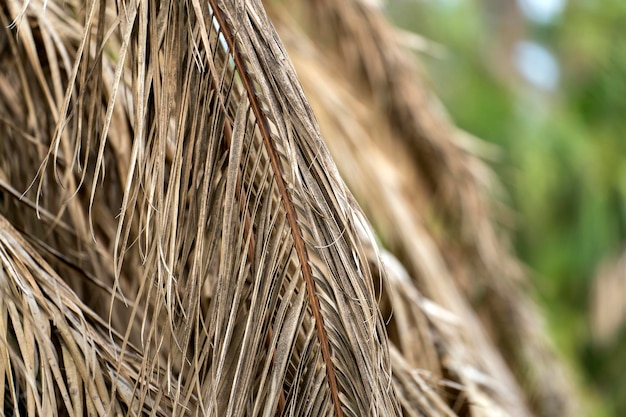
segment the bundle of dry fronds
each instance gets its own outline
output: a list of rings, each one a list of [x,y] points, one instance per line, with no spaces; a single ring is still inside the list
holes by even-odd
[[[392,254],[380,251],[368,222],[337,172],[285,49],[259,1],[55,0],[7,1],[0,2],[0,265],[0,385],[4,415],[320,416],[467,415],[529,415],[531,403],[543,413],[545,396],[566,416],[568,399],[560,381],[547,383],[545,371],[558,375],[559,365],[552,357],[525,297],[516,294],[519,267],[502,246],[481,186],[485,167],[455,142],[460,136],[425,96],[379,13],[358,1],[301,3],[308,20],[286,19],[285,8],[272,2],[283,35],[294,52],[299,74],[318,108],[332,150],[351,154],[341,160],[344,173]],[[523,364],[530,373],[529,403],[509,369],[519,373]],[[320,55],[344,70],[331,77],[319,64]],[[315,27],[326,35],[307,39],[305,28]],[[505,331],[494,315],[510,322]],[[476,303],[479,294],[493,301]]]
[[[453,126],[436,98],[430,93],[410,52],[402,47],[404,35],[390,25],[372,2],[319,0],[297,2],[276,11],[277,27],[286,44],[308,97],[319,119],[323,134],[343,176],[375,228],[382,242],[405,266],[415,291],[452,313],[458,319],[452,336],[436,330],[432,316],[430,327],[409,331],[398,307],[405,303],[390,296],[394,313],[390,325],[391,342],[408,358],[415,357],[412,366],[434,372],[435,379],[453,380],[463,388],[456,396],[470,407],[481,408],[478,396],[489,398],[510,415],[576,416],[580,412],[567,370],[556,354],[546,335],[541,318],[527,291],[523,268],[511,253],[506,234],[497,223],[507,223],[510,216],[505,207],[490,199],[500,187],[490,170],[478,157],[497,158],[497,150]],[[433,346],[438,353],[438,360],[423,352],[433,352]],[[416,344],[416,332],[421,342]]]

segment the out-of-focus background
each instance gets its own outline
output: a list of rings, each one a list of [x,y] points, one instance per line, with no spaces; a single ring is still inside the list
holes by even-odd
[[[498,145],[501,151],[493,165],[508,193],[518,254],[530,268],[537,299],[544,310],[550,331],[559,349],[574,368],[585,390],[585,399],[593,416],[626,416],[626,333],[623,323],[626,316],[626,60],[626,1],[619,0],[391,0],[385,5],[388,14],[400,27],[420,36],[403,35],[420,56],[420,61],[434,88],[457,125],[478,137]]]

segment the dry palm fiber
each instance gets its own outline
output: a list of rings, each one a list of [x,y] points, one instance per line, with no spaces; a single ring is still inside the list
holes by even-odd
[[[496,224],[497,217],[487,196],[495,187],[489,171],[474,153],[484,147],[451,124],[439,105],[426,89],[408,51],[401,49],[396,32],[375,8],[358,0],[338,2],[329,1],[291,2],[289,9],[275,12],[280,18],[279,33],[285,38],[296,68],[320,121],[324,135],[343,175],[386,245],[403,260],[419,289],[427,296],[463,318],[467,340],[461,342],[469,361],[499,382],[510,381],[505,393],[515,392],[515,383],[491,353],[504,358],[525,392],[524,398],[517,394],[500,402],[513,414],[527,414],[520,402],[527,402],[535,414],[546,415],[577,415],[576,395],[567,378],[567,369],[559,360],[545,334],[538,312],[526,293],[522,269],[509,251],[506,239]],[[498,351],[486,346],[482,326],[487,330]],[[475,322],[476,315],[480,317],[481,325]]]
[[[308,51],[298,55],[292,51],[292,56],[304,86],[320,120],[325,129],[332,129],[333,139],[328,142],[344,169],[345,176],[359,199],[365,195],[364,208],[378,229],[384,230],[383,240],[403,232],[414,266],[418,265],[420,277],[424,277],[423,287],[418,290],[410,278],[400,279],[394,278],[394,271],[388,270],[388,285],[398,289],[389,291],[390,303],[393,314],[390,325],[400,329],[396,332],[391,331],[392,338],[413,370],[424,370],[430,372],[435,382],[442,383],[446,380],[453,380],[464,389],[452,391],[444,401],[457,411],[464,408],[454,406],[459,403],[471,408],[471,415],[502,415],[506,409],[510,415],[528,415],[518,388],[496,349],[490,343],[476,316],[456,285],[436,244],[420,219],[413,218],[412,206],[406,202],[418,194],[419,177],[414,188],[399,167],[410,169],[411,163],[404,158],[408,153],[402,150],[391,151],[394,157],[390,159],[376,146],[375,137],[389,137],[390,131],[385,131],[386,121],[370,113],[359,99],[352,98],[344,90],[345,86],[337,85],[337,77],[333,72],[327,73],[316,62],[320,57]],[[465,318],[454,323],[442,323],[437,314],[427,318],[428,324],[408,331],[405,327],[410,319],[417,320],[422,309],[420,291],[453,313],[448,315]],[[414,344],[415,333],[424,338],[423,343]],[[405,304],[410,309],[405,318],[402,309]],[[482,390],[488,391],[488,395],[478,393]],[[303,45],[302,41],[296,41],[295,45]],[[338,113],[343,117],[334,119]],[[406,272],[397,275],[410,275]]]
[[[427,360],[409,349],[416,334],[399,334],[389,351],[374,297],[381,265],[367,224],[335,171],[282,47],[258,2],[213,2],[201,2],[4,1],[0,8],[4,31],[0,36],[0,121],[4,138],[0,144],[0,211],[14,227],[7,226],[12,257],[5,263],[4,287],[6,304],[25,305],[17,288],[41,294],[11,317],[15,322],[4,343],[5,386],[14,402],[5,402],[5,414],[24,410],[31,414],[105,415],[397,415],[397,397],[407,415],[500,415],[522,399],[486,336],[470,343],[445,311],[422,299],[412,279],[402,279],[401,267],[390,271],[382,297],[383,307],[403,301],[406,310],[391,319],[392,328],[417,328]],[[66,331],[62,320],[73,323],[72,331],[95,343],[62,355],[73,344],[69,338],[53,338],[54,351],[45,336]],[[433,269],[447,274],[446,257],[436,253],[439,242],[423,230]],[[441,299],[473,315],[450,278]],[[37,329],[32,337],[11,337],[23,323]],[[57,276],[65,281],[60,297],[47,294]],[[426,195],[433,193],[433,179],[423,175]],[[59,363],[71,370],[54,371]],[[92,383],[93,373],[105,375]]]
[[[123,414],[123,410],[139,405],[132,402],[132,385],[138,378],[141,362],[137,351],[128,351],[126,361],[118,362],[120,336],[110,339],[108,326],[84,304],[68,286],[62,281],[34,248],[4,218],[0,217],[0,277],[3,296],[0,300],[0,331],[1,335],[0,364],[2,371],[0,394],[3,406],[3,415],[70,415]],[[154,409],[155,415],[168,415],[162,411],[172,408],[163,400],[159,409]],[[156,386],[147,386],[151,397],[158,397]],[[147,410],[152,410],[153,401],[148,399],[143,407]],[[118,388],[114,391],[110,390],[113,385]]]
[[[1,144],[2,212],[41,253],[40,268],[59,274],[78,296],[64,301],[85,316],[90,307],[110,323],[109,372],[116,383],[105,385],[99,407],[80,408],[66,398],[75,382],[89,386],[88,376],[58,371],[55,363],[32,370],[33,362],[8,342],[4,344],[5,357],[23,381],[8,387],[15,400],[5,412],[25,409],[29,415],[44,415],[56,406],[60,414],[181,415],[397,415],[399,410],[391,379],[391,364],[364,246],[370,247],[367,223],[344,186],[320,138],[314,119],[281,45],[259,3],[211,1],[203,2],[6,2],[2,4],[3,50],[0,112],[5,137]],[[57,332],[57,325],[45,317],[30,317],[22,309],[23,320],[42,331]],[[49,361],[56,352],[39,342],[29,353]],[[9,287],[24,275],[14,274],[4,278]],[[95,340],[95,331],[85,326],[79,331]]]

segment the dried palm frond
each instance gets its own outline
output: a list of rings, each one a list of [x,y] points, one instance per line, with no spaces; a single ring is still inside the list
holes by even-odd
[[[566,369],[559,359],[546,335],[538,312],[526,293],[523,269],[510,252],[506,236],[497,225],[498,218],[489,196],[497,186],[489,169],[473,154],[481,143],[453,126],[441,106],[424,85],[423,78],[409,54],[401,48],[396,32],[386,21],[380,11],[366,1],[351,0],[342,2],[324,1],[290,3],[275,13],[281,24],[277,27],[287,44],[306,92],[320,120],[323,133],[343,175],[386,245],[407,267],[418,289],[426,296],[463,319],[459,331],[464,337],[448,344],[463,348],[452,357],[461,358],[499,382],[506,394],[497,402],[511,414],[527,415],[531,409],[539,415],[577,415],[578,409]],[[509,368],[519,382],[511,378]],[[518,382],[526,393],[518,391]]]
[[[119,334],[110,339],[108,326],[83,303],[17,230],[11,226],[6,219],[0,217],[0,335],[1,376],[0,399],[3,405],[3,415],[101,415],[145,412],[157,415],[169,415],[163,411],[173,408],[163,400],[158,408],[154,408],[155,402],[150,400],[140,402],[132,388],[140,372],[141,359],[136,350],[127,352],[127,361],[119,361]],[[157,397],[158,387],[149,384],[150,397]],[[163,372],[162,368],[152,372]]]
[[[1,9],[5,35],[0,111],[8,135],[0,147],[4,196],[2,212],[45,252],[50,263],[86,304],[110,322],[114,350],[113,375],[127,376],[123,364],[139,356],[125,408],[95,408],[99,415],[135,413],[152,410],[170,415],[396,415],[399,411],[393,387],[385,332],[376,303],[372,276],[362,248],[366,239],[357,233],[370,228],[337,173],[281,44],[259,2],[212,1],[164,2],[152,1],[102,2],[6,2]],[[29,395],[50,395],[47,373],[45,387],[32,386]],[[125,385],[110,385],[110,398],[121,395]]]
[[[323,71],[320,56],[311,52],[299,54],[292,50],[292,56],[304,86],[326,133],[329,145],[343,166],[345,177],[383,237],[388,243],[400,239],[407,249],[403,253],[413,271],[418,271],[421,286],[418,290],[410,279],[398,279],[393,276],[411,276],[408,272],[398,273],[388,269],[389,303],[394,312],[391,324],[399,327],[408,325],[407,319],[419,320],[420,305],[413,301],[421,291],[445,308],[464,319],[452,330],[441,332],[435,337],[429,336],[429,327],[413,330],[425,339],[425,344],[413,345],[404,339],[410,334],[398,331],[397,346],[410,364],[416,369],[431,370],[442,367],[434,377],[441,378],[445,369],[448,379],[452,378],[451,373],[465,380],[462,385],[473,379],[471,375],[477,370],[492,376],[502,388],[491,396],[504,395],[499,400],[512,415],[523,412],[524,408],[519,389],[504,366],[497,350],[491,345],[475,314],[455,283],[451,274],[430,233],[426,230],[421,217],[414,217],[414,213],[422,213],[420,205],[426,200],[412,197],[420,195],[420,176],[406,176],[411,170],[411,162],[405,159],[409,152],[401,149],[387,151],[395,156],[392,161],[377,145],[377,138],[390,137],[385,120],[370,113],[360,100],[352,97],[335,73]],[[440,350],[436,355],[436,366],[432,365],[433,359],[411,362],[410,357],[434,350]],[[465,399],[479,408],[492,409],[483,406],[479,400],[470,397]],[[410,306],[411,311],[403,318],[402,305]],[[302,39],[292,43],[287,40],[287,45],[306,45]],[[290,38],[279,24],[278,28],[286,39]],[[395,332],[391,331],[390,335],[393,342]],[[398,249],[392,242],[391,249]],[[415,177],[415,182],[409,183]]]
[[[0,215],[2,354],[4,414],[53,415],[378,416],[529,415],[529,408],[502,355],[514,371],[543,347],[530,340],[518,349],[515,344],[536,330],[532,308],[513,297],[520,268],[501,242],[482,188],[489,172],[466,148],[476,142],[457,132],[423,87],[379,12],[358,1],[294,3],[290,19],[281,4],[269,3],[315,107],[333,152],[346,155],[340,166],[385,243],[398,256],[380,255],[369,224],[337,172],[284,47],[258,0],[223,0],[167,2],[152,0],[7,0],[0,3]],[[560,382],[552,390],[545,376],[559,365],[543,358],[530,372],[549,366],[529,380],[544,383],[537,391],[562,399]],[[504,334],[525,357],[517,362],[501,347]],[[476,313],[475,293],[487,292],[497,300]],[[319,28],[313,43],[295,24]],[[489,314],[513,320],[509,334]],[[331,57],[326,69],[321,68],[321,57]]]

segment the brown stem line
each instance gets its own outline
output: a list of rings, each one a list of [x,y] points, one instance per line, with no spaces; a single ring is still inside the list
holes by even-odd
[[[270,160],[275,179],[280,195],[285,207],[287,220],[291,230],[298,259],[301,265],[301,271],[306,283],[309,302],[315,319],[316,329],[322,352],[336,416],[343,417],[341,406],[334,368],[331,357],[330,348],[321,312],[320,303],[316,295],[315,284],[309,262],[307,249],[298,224],[297,214],[293,203],[284,181],[282,170],[280,166],[279,157],[272,141],[268,125],[248,74],[246,62],[235,47],[235,43],[228,24],[219,7],[216,0],[209,0],[210,4],[233,59],[236,67],[248,96],[249,102],[257,121],[262,138]]]

